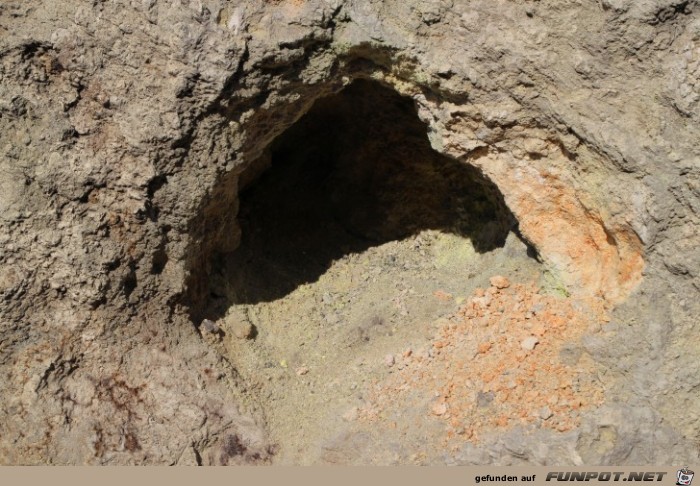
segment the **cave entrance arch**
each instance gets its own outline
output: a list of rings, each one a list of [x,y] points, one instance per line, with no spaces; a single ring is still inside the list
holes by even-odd
[[[487,252],[503,245],[508,234],[517,225],[497,188],[475,168],[438,153],[430,146],[426,125],[418,118],[414,101],[373,80],[357,80],[338,93],[318,100],[306,114],[272,143],[261,159],[250,164],[239,178],[240,207],[238,220],[242,233],[240,246],[234,252],[209,255],[206,298],[194,304],[197,317],[220,318],[231,305],[260,303],[282,298],[301,285],[314,282],[339,258],[390,242],[408,238],[430,229],[449,233],[469,239],[477,252]],[[403,265],[400,260],[387,265]]]
[[[256,160],[251,160],[242,172],[226,176],[207,204],[198,223],[225,240],[231,226],[231,243],[239,243],[233,251],[209,252],[192,270],[191,317],[204,337],[218,347],[248,390],[245,402],[255,403],[271,439],[280,446],[276,462],[298,464],[301,456],[344,428],[337,420],[367,391],[362,386],[394,365],[395,356],[410,356],[406,348],[415,349],[418,356],[431,355],[424,345],[440,319],[455,312],[459,303],[496,273],[530,279],[541,270],[523,242],[514,235],[518,228],[499,191],[477,168],[435,152],[428,141],[428,127],[419,118],[413,101],[375,81],[357,80],[337,93],[317,100],[305,115],[276,138]],[[217,320],[218,329],[203,319]]]

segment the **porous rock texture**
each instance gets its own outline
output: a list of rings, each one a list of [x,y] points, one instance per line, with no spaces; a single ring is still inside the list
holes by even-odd
[[[499,189],[523,236],[571,294],[605,298],[612,311],[604,338],[583,340],[583,348],[616,384],[607,389],[605,404],[591,412],[575,432],[526,435],[516,428],[444,459],[448,463],[678,463],[698,458],[700,446],[700,352],[697,347],[700,318],[700,3],[695,0],[243,0],[11,0],[0,2],[0,462],[6,464],[262,464],[274,461],[275,448],[265,433],[261,404],[246,399],[246,387],[227,360],[202,340],[192,308],[205,291],[210,255],[236,249],[240,232],[236,220],[238,191],[268,166],[270,144],[318,101],[359,79],[372,80],[413,99],[434,150],[479,169]]]

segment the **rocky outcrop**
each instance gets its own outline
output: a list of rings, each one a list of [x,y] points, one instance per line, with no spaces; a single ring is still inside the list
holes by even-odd
[[[1,463],[200,464],[266,463],[275,451],[264,434],[264,405],[250,398],[232,366],[201,339],[190,307],[205,293],[212,254],[234,250],[239,243],[238,192],[268,166],[270,144],[321,99],[360,79],[375,81],[413,99],[434,150],[476,168],[497,187],[524,237],[571,294],[603,297],[613,309],[607,339],[585,341],[585,350],[619,381],[608,392],[608,404],[550,452],[549,462],[677,463],[697,457],[700,411],[696,398],[700,369],[697,350],[700,280],[700,152],[696,143],[700,130],[700,5],[695,1],[662,0],[540,1],[250,0],[234,4],[224,0],[91,2],[76,0],[46,1],[4,1],[0,7],[0,356],[1,367],[0,459]],[[454,460],[465,462],[541,461],[509,450],[505,436],[493,438],[489,457],[478,447]],[[591,447],[600,433],[597,423],[617,430],[608,448]]]

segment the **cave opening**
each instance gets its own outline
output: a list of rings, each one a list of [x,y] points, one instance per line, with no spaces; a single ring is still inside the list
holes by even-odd
[[[420,359],[429,359],[433,351],[426,345],[444,320],[448,320],[477,288],[488,288],[490,277],[500,274],[524,281],[539,279],[541,267],[517,233],[517,223],[495,185],[469,164],[441,155],[430,146],[427,125],[419,119],[414,101],[375,81],[357,80],[338,93],[317,100],[310,110],[273,142],[259,159],[253,160],[232,184],[229,179],[204,214],[219,222],[234,214],[226,197],[235,187],[239,203],[235,212],[241,240],[233,251],[210,253],[194,269],[190,313],[206,340],[216,331],[215,343],[246,385],[252,409],[263,410],[261,417],[272,439],[280,446],[277,463],[297,464],[308,448],[331,439],[364,403],[368,383],[403,365],[413,351]]]
[[[208,300],[204,305],[207,317],[221,317],[231,305],[267,302],[282,298],[300,286],[317,281],[333,262],[346,255],[362,253],[370,248],[415,236],[426,230],[445,232],[467,239],[477,253],[484,253],[503,246],[509,233],[517,227],[497,188],[474,167],[436,152],[429,143],[426,126],[418,117],[413,101],[374,81],[357,80],[337,94],[320,99],[301,119],[273,142],[262,161],[255,162],[240,176],[240,208],[238,219],[242,233],[241,244],[234,252],[214,255],[210,262]],[[402,261],[387,261],[388,265],[400,266]]]

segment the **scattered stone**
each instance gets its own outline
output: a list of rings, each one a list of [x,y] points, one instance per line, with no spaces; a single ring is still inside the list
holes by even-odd
[[[441,416],[445,414],[447,411],[447,404],[443,402],[441,402],[433,405],[432,409],[432,413],[437,416]]]
[[[510,286],[510,282],[506,277],[500,276],[495,276],[490,278],[490,284],[494,287],[498,289],[502,289],[507,288]]]
[[[389,354],[384,357],[384,363],[389,367],[393,366],[395,363],[395,358],[393,355]]]
[[[255,331],[255,326],[245,319],[240,321],[236,321],[232,323],[232,331],[235,336],[239,339],[250,339],[254,337]]]
[[[495,395],[493,392],[479,392],[477,395],[476,403],[479,408],[487,407],[494,401]]]
[[[538,338],[534,336],[532,336],[525,338],[521,343],[521,348],[526,351],[532,351],[539,342]]]
[[[485,342],[478,345],[477,352],[480,354],[485,354],[491,349],[492,345],[490,342]]]
[[[296,373],[298,376],[302,376],[307,374],[309,372],[309,368],[305,366],[302,366],[296,369]]]
[[[543,420],[547,420],[553,416],[553,412],[552,411],[548,406],[543,406],[539,411],[539,415]]]
[[[427,407],[429,415],[448,421],[447,434],[449,440],[457,439],[457,430],[465,429],[471,440],[479,442],[479,435],[492,429],[530,423],[552,430],[570,430],[580,425],[578,409],[602,403],[602,390],[592,382],[582,386],[578,380],[579,368],[573,369],[560,362],[558,354],[562,344],[576,342],[586,328],[585,324],[605,310],[599,302],[586,313],[576,313],[569,301],[553,296],[541,296],[535,284],[510,283],[505,291],[490,286],[481,297],[475,295],[452,316],[440,321],[430,340],[429,348],[435,354],[431,360],[422,360],[422,348],[417,348],[412,355],[412,360],[398,359],[390,374],[370,392],[368,413],[361,407],[359,420],[382,420],[376,417],[382,411],[396,410],[397,401],[412,400],[410,394],[417,386],[435,397]],[[525,312],[540,304],[538,314],[533,313],[530,320],[524,320]],[[482,307],[474,302],[484,298],[491,298],[489,307]],[[550,345],[539,347],[545,335]],[[477,352],[478,363],[474,362],[474,355],[466,350]],[[494,404],[498,404],[498,413],[494,413]],[[581,395],[591,398],[584,402]]]
[[[220,333],[221,331],[220,327],[214,322],[208,319],[204,319],[201,324],[200,328],[204,331],[209,333],[216,334]]]

